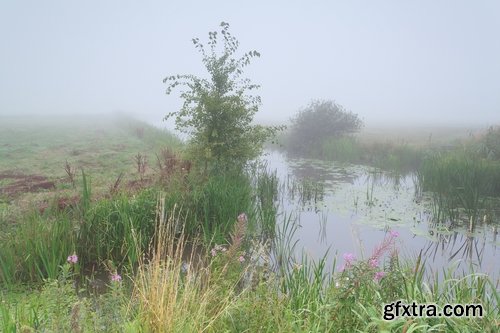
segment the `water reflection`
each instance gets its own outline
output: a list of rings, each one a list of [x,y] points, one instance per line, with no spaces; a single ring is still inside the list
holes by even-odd
[[[499,276],[496,223],[493,227],[484,224],[476,225],[474,232],[460,224],[448,223],[436,223],[432,214],[432,198],[417,187],[415,175],[393,176],[370,167],[340,164],[307,159],[290,159],[277,152],[269,152],[266,158],[269,168],[277,170],[277,174],[281,181],[280,190],[282,216],[294,214],[297,226],[290,240],[298,257],[303,254],[316,259],[322,258],[329,248],[331,254],[350,252],[357,252],[358,258],[368,257],[370,253],[384,237],[387,230],[399,230],[399,247],[404,256],[415,257],[421,252],[426,260],[429,271],[440,271],[454,262],[465,271],[483,272],[495,277]],[[334,265],[334,256],[330,256],[326,264]]]

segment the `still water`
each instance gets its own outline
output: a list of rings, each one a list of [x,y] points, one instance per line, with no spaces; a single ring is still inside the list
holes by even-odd
[[[294,250],[297,259],[304,255],[311,259],[318,260],[328,253],[326,262],[331,268],[337,256],[337,267],[341,266],[343,253],[354,253],[358,259],[369,258],[376,246],[380,244],[389,231],[397,231],[399,235],[396,240],[398,252],[403,258],[416,258],[421,252],[426,264],[426,274],[433,274],[449,268],[455,268],[457,273],[466,273],[472,270],[490,275],[494,282],[498,281],[500,267],[498,230],[499,220],[475,227],[474,233],[470,233],[466,227],[437,224],[432,222],[431,201],[429,194],[419,193],[415,176],[393,177],[372,167],[308,159],[290,158],[277,151],[267,151],[264,158],[270,172],[275,170],[280,182],[281,201],[278,220],[279,224],[291,217],[295,224],[296,230],[292,237],[292,242],[296,242]],[[303,191],[297,190],[297,184],[307,184],[306,188],[315,190]]]

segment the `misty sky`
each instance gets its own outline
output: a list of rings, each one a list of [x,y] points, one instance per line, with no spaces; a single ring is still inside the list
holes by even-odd
[[[0,5],[0,115],[52,113],[77,114],[123,111],[138,114],[151,122],[159,122],[166,113],[176,109],[181,103],[177,95],[166,96],[163,78],[173,74],[204,74],[199,53],[194,48],[191,40],[194,36],[206,41],[209,31],[218,29],[221,21],[230,22],[232,33],[240,40],[240,51],[258,50],[262,55],[248,67],[247,76],[262,86],[259,92],[264,103],[256,119],[267,121],[286,121],[312,99],[331,99],[358,114],[368,125],[382,122],[475,124],[488,125],[500,122],[500,0],[478,1],[438,0],[414,1],[393,0],[339,1],[105,1],[43,1],[1,0]]]

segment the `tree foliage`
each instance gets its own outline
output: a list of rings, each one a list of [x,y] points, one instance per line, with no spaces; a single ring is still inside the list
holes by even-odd
[[[229,24],[222,22],[220,26],[220,31],[209,32],[208,48],[197,37],[192,40],[195,47],[201,54],[203,64],[208,73],[208,78],[203,78],[193,75],[180,75],[170,76],[164,79],[164,83],[168,84],[166,94],[170,94],[178,85],[183,88],[179,95],[184,101],[180,110],[167,114],[166,118],[175,117],[176,129],[190,136],[189,150],[193,159],[213,168],[227,168],[231,166],[241,166],[261,153],[264,142],[274,134],[278,128],[261,126],[252,124],[254,114],[258,111],[261,101],[260,97],[251,93],[260,87],[252,82],[247,78],[242,78],[243,71],[253,59],[261,55],[256,51],[250,51],[237,58],[236,54],[239,47],[239,42],[229,31]]]
[[[362,125],[362,121],[358,117],[358,115],[346,110],[344,107],[332,101],[325,101],[317,100],[312,102],[298,113],[296,117],[292,119],[292,123],[291,130],[289,134],[288,145],[289,150],[298,153],[307,153],[307,151],[320,145],[327,139],[333,137],[339,137],[359,131]]]

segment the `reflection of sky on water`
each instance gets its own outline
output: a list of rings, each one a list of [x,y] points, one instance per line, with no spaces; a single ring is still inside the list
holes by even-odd
[[[321,202],[300,202],[296,197],[283,192],[280,209],[283,216],[294,212],[299,225],[294,237],[297,241],[296,252],[299,256],[303,253],[314,259],[321,258],[328,250],[327,264],[332,265],[337,252],[339,260],[337,266],[342,265],[342,253],[353,252],[359,258],[368,258],[389,230],[397,230],[400,235],[397,240],[398,249],[404,257],[416,258],[420,252],[427,263],[427,272],[443,271],[453,263],[460,272],[468,272],[471,264],[476,272],[483,272],[498,279],[499,274],[498,257],[500,253],[498,249],[497,229],[489,225],[477,227],[473,237],[463,228],[452,229],[448,226],[437,226],[430,223],[429,199],[426,195],[416,199],[413,177],[408,176],[397,179],[385,177],[381,173],[370,167],[346,165],[315,160],[290,159],[278,152],[268,152],[265,158],[271,171],[277,169],[277,174],[281,181],[290,183],[292,179],[300,180],[304,178],[321,182]],[[290,189],[282,185],[284,192]]]

